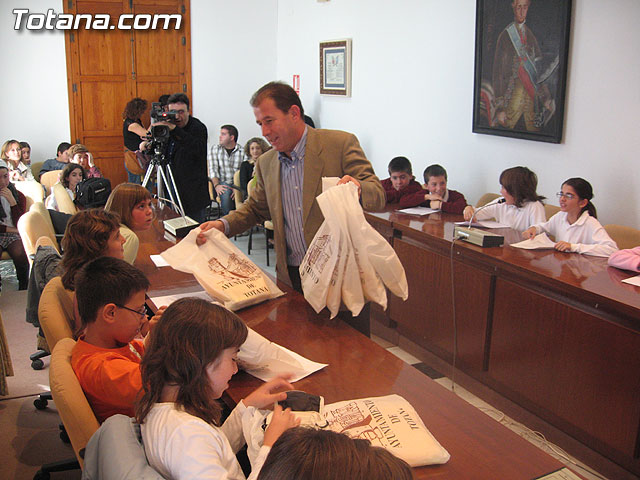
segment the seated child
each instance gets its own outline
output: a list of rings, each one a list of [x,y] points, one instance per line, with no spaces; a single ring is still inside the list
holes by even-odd
[[[247,327],[238,316],[222,307],[197,298],[183,298],[170,305],[151,334],[141,367],[144,394],[136,406],[136,419],[140,423],[145,451],[150,465],[165,478],[238,479],[245,479],[235,455],[245,443],[242,427],[242,416],[247,407],[266,408],[286,398],[286,393],[279,390],[293,388],[284,378],[276,378],[262,385],[240,401],[222,425],[218,400],[227,388],[231,377],[238,371],[237,355],[248,334]],[[271,447],[284,431],[300,423],[290,411],[275,406],[273,420],[265,430],[263,444],[257,456],[249,480],[256,477]]]
[[[5,161],[9,172],[9,177],[12,182],[30,180],[34,180],[30,165],[27,165],[22,162],[22,153],[20,143],[19,141],[11,139],[6,141],[2,146],[0,153],[1,159]]]
[[[542,232],[554,235],[556,242],[555,249],[564,252],[575,252],[590,255],[607,257],[617,250],[617,246],[598,221],[595,207],[591,202],[593,195],[592,187],[589,182],[581,178],[570,178],[562,184],[561,191],[557,193],[560,203],[560,211],[547,221],[533,225],[523,233],[523,237],[532,238]]]
[[[31,148],[28,142],[24,141],[20,141],[22,163],[25,165],[31,165],[31,161],[30,157],[31,153]]]
[[[98,168],[94,163],[93,156],[84,144],[73,144],[68,151],[68,157],[71,163],[79,164],[84,168],[87,178],[102,178],[102,174]]]
[[[10,174],[8,164],[4,161],[0,159],[0,254],[4,251],[8,252],[14,264],[19,285],[19,290],[26,290],[28,281],[29,271],[29,262],[19,233],[17,227],[18,220],[26,211],[27,199],[15,186],[10,180]]]
[[[40,176],[48,171],[59,170],[63,169],[69,162],[68,151],[71,146],[72,145],[66,142],[61,142],[57,149],[57,157],[55,158],[45,160],[45,161],[40,170]]]
[[[400,156],[392,159],[388,166],[388,170],[390,177],[381,181],[383,187],[385,191],[387,204],[397,203],[406,195],[422,191],[421,185],[415,181],[412,172],[412,167],[410,161],[405,157]]]
[[[435,209],[439,209],[447,213],[462,214],[464,209],[467,205],[464,195],[454,190],[447,189],[447,172],[442,166],[435,164],[426,168],[423,175],[425,184],[423,190],[407,195],[401,199],[399,207],[406,208],[418,206],[423,206]]]
[[[140,363],[144,348],[143,341],[135,338],[150,327],[145,308],[145,295],[150,283],[143,273],[123,260],[110,257],[101,257],[86,264],[78,273],[75,280],[75,289],[79,312],[84,330],[72,352],[71,363],[86,396],[97,418],[101,422],[112,415],[119,413],[134,416],[134,402],[141,389]]]
[[[608,260],[609,265],[622,269],[634,271],[640,271],[640,246],[632,249],[625,249],[612,253]]]
[[[367,439],[352,439],[346,435],[328,430],[320,430],[299,427],[286,430],[275,443],[265,462],[257,480],[296,480],[300,479],[331,480],[353,479],[364,480],[410,480],[414,478],[411,467],[404,461],[381,447],[372,446]]]
[[[544,207],[541,201],[545,198],[538,195],[536,191],[538,182],[536,174],[526,167],[518,166],[503,171],[500,176],[501,192],[504,201],[496,200],[485,207],[480,207],[473,220],[484,220],[494,218],[500,223],[508,225],[512,229],[523,231],[532,225],[546,222]],[[464,219],[468,221],[473,217],[476,210],[471,206],[467,206],[464,210]]]
[[[151,228],[155,216],[155,212],[153,208],[151,194],[148,190],[140,185],[131,183],[122,183],[115,187],[106,202],[104,210],[119,214],[121,220],[120,231],[125,239],[124,250],[124,259],[132,265],[136,258],[139,246],[139,240],[136,232],[141,232]]]
[[[46,205],[47,209],[58,211],[60,210],[58,203],[64,194],[68,195],[72,202],[75,200],[76,188],[79,183],[87,178],[86,173],[81,165],[77,164],[67,164],[63,169],[60,175],[60,182],[53,185],[51,195],[47,198]]]
[[[38,307],[41,295],[48,282],[56,276],[60,276],[62,285],[65,289],[71,292],[75,290],[75,279],[78,272],[84,265],[101,256],[107,256],[122,259],[124,239],[119,232],[119,216],[100,209],[89,209],[77,213],[70,218],[67,224],[61,244],[64,257],[51,245],[37,247],[30,274],[27,295],[27,309],[26,313],[27,321],[39,327]],[[79,314],[72,306],[74,319],[73,330],[80,325]]]

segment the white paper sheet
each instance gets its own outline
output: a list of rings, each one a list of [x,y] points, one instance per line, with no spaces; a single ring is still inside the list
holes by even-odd
[[[155,297],[151,298],[154,304],[158,307],[165,305],[167,306],[180,298],[191,297],[201,298],[202,299],[216,304],[221,305],[220,303],[213,300],[211,298],[204,290],[199,291],[184,293],[162,296]]]
[[[400,210],[398,210],[398,212],[406,214],[417,215],[427,215],[433,213],[440,212],[440,210],[439,209],[435,209],[424,207],[415,207],[411,208],[408,208]]]
[[[150,255],[150,257],[153,262],[158,268],[163,267],[170,266],[168,262],[165,261],[160,254],[156,255]]]
[[[631,285],[640,286],[640,275],[632,277],[621,281],[624,283],[631,284]]]
[[[295,382],[329,365],[312,361],[267,339],[249,328],[249,334],[245,343],[241,346],[238,356],[239,365],[250,374],[266,382],[281,374],[288,373],[293,375],[289,382]]]
[[[549,239],[546,233],[541,233],[532,239],[528,239],[520,242],[511,244],[512,247],[527,249],[555,249],[555,243]]]
[[[471,225],[471,227],[492,229],[499,228],[510,228],[510,226],[505,224],[500,223],[496,221],[490,220],[486,220],[482,221],[474,221]],[[469,221],[462,221],[460,222],[455,222],[456,225],[469,226]]]

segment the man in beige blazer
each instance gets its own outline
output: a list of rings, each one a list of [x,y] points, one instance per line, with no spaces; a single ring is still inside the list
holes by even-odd
[[[354,182],[359,188],[362,206],[366,210],[374,211],[383,209],[385,205],[385,194],[380,182],[354,135],[340,131],[313,129],[304,124],[304,113],[299,97],[291,87],[283,83],[271,82],[256,92],[251,101],[257,123],[262,127],[262,133],[275,148],[260,156],[256,164],[256,186],[252,195],[240,208],[219,220],[203,223],[202,230],[217,228],[230,236],[240,233],[265,220],[272,220],[274,227],[274,239],[277,261],[276,265],[277,277],[300,291],[298,267],[306,250],[323,221],[323,215],[315,199],[322,191],[322,177],[340,177],[339,183]],[[291,168],[290,172],[295,172],[296,162],[283,166],[292,159],[297,160],[295,153],[302,151],[303,174],[300,178],[302,188],[301,205],[284,192],[287,199],[283,206],[283,189],[280,172],[285,168]],[[297,209],[301,219],[302,231],[296,240],[295,222],[290,219]],[[300,188],[294,183],[286,183],[294,189]]]

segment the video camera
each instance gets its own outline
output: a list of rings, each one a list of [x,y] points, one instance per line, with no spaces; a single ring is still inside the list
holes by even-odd
[[[146,150],[152,157],[152,162],[155,163],[166,164],[168,160],[166,157],[166,151],[170,136],[170,128],[166,125],[161,125],[153,124],[150,129],[150,135],[148,135],[149,143]]]
[[[153,102],[152,105],[150,115],[152,119],[156,122],[163,121],[174,123],[176,122],[178,112],[174,110],[165,110],[162,104],[158,102]]]

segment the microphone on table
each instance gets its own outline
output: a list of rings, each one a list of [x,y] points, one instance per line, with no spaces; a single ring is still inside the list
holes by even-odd
[[[469,222],[468,227],[464,227],[460,225],[456,225],[454,228],[454,241],[458,238],[482,247],[486,247],[501,246],[504,242],[504,238],[503,236],[481,230],[476,228],[472,228],[471,226],[476,215],[479,211],[491,205],[506,203],[506,198],[502,197],[495,201],[491,202],[475,210]]]
[[[164,198],[156,194],[155,193],[152,197],[161,201],[169,203],[174,207],[181,216],[173,219],[163,220],[164,229],[179,239],[187,235],[189,231],[199,226],[199,223],[184,214],[184,212],[180,206],[170,199]]]
[[[497,201],[490,202],[486,204],[475,210],[474,211],[471,218],[469,222],[469,226],[470,228],[473,223],[473,221],[477,213],[478,212],[491,205],[506,203],[506,199],[504,197],[500,197]]]

